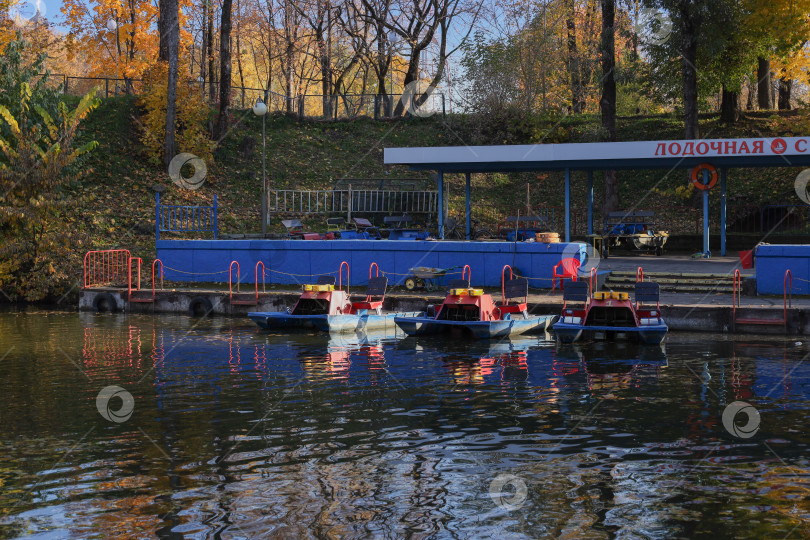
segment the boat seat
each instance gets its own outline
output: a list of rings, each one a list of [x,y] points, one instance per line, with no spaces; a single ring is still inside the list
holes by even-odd
[[[564,299],[563,309],[565,309],[567,302],[580,302],[587,304],[590,298],[590,287],[588,282],[584,281],[576,281],[569,284],[569,286],[563,290],[563,301]]]
[[[505,281],[503,285],[503,300],[498,302],[497,304],[501,313],[511,313],[522,312],[527,309],[528,291],[528,279],[524,277],[520,277]],[[514,298],[523,298],[522,302],[514,304],[508,304],[508,301]]]
[[[658,283],[646,281],[648,282],[637,282],[635,285],[635,294],[634,294],[636,306],[645,303],[655,303],[657,308],[660,308],[659,304],[660,300],[660,288]]]
[[[352,218],[352,221],[357,228],[361,230],[368,228],[374,227],[372,223],[368,219],[364,218],[358,218],[354,217],[356,218]]]
[[[303,237],[305,233],[303,225],[300,220],[294,219],[289,219],[287,220],[282,220],[281,223],[285,228],[287,232],[288,237],[293,238],[299,237]]]
[[[446,293],[449,294],[450,290],[460,288],[465,289],[470,287],[470,283],[468,279],[460,279],[456,278],[458,279],[453,279],[449,280],[446,290]]]
[[[368,219],[364,218],[351,218],[355,228],[360,232],[366,232],[369,236],[377,239],[381,239],[382,237],[381,233],[378,227],[374,226]]]
[[[343,217],[333,217],[331,218],[327,218],[327,231],[338,232],[345,228],[347,224]]]
[[[365,300],[352,303],[353,311],[364,309],[380,311],[384,300],[388,282],[388,278],[384,276],[378,277],[371,277],[367,286]]]
[[[336,277],[333,275],[319,275],[316,283],[319,285],[336,285]]]

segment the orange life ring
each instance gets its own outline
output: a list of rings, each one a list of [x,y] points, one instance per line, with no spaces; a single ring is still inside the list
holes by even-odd
[[[710,190],[716,185],[718,178],[717,170],[714,166],[708,163],[703,163],[693,168],[691,176],[691,181],[694,186],[701,190]],[[700,174],[703,169],[708,170],[711,176],[708,184],[704,184],[702,177]]]

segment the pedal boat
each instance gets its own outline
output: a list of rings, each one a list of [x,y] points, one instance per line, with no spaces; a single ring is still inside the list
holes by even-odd
[[[502,271],[502,300],[498,303],[481,289],[470,287],[469,266],[465,266],[461,277],[467,275],[467,279],[458,279],[450,281],[446,298],[440,306],[429,306],[427,311],[414,317],[395,317],[394,321],[408,336],[414,336],[438,333],[455,329],[469,332],[479,339],[499,338],[533,332],[544,332],[557,317],[552,315],[541,316],[531,315],[527,313],[528,278],[513,278],[512,269],[507,264]],[[523,298],[519,303],[509,303],[514,298]],[[508,267],[511,279],[504,279]]]
[[[628,293],[620,292],[596,291],[591,296],[589,284],[585,281],[567,283],[563,292],[564,302],[560,318],[553,326],[553,330],[560,342],[569,343],[593,339],[611,341],[623,339],[636,340],[641,344],[658,345],[663,341],[668,329],[661,315],[659,301],[660,292],[659,285],[653,282],[638,282],[635,286],[635,302],[631,301]],[[655,302],[655,308],[641,306],[646,302]],[[568,302],[582,304],[576,307],[569,307]]]
[[[393,328],[395,316],[415,316],[420,312],[383,313],[382,307],[387,287],[387,277],[379,275],[379,268],[376,263],[372,263],[369,272],[369,281],[365,297],[358,301],[351,301],[349,294],[349,264],[343,261],[338,272],[340,279],[337,289],[335,286],[336,278],[331,275],[319,276],[316,284],[303,285],[303,290],[294,307],[283,312],[250,312],[247,316],[263,329],[280,329],[311,328],[331,333],[361,332]],[[342,271],[346,267],[347,285],[344,291],[342,284]],[[376,277],[371,277],[375,267],[377,273]]]

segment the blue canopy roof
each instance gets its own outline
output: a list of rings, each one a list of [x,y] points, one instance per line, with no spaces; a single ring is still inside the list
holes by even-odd
[[[515,145],[390,148],[384,149],[384,163],[406,165],[415,170],[439,170],[449,173],[574,169],[583,170],[669,168],[689,168],[707,162],[717,167],[789,167],[810,166],[810,138],[800,137],[780,138],[713,139],[691,140]]]

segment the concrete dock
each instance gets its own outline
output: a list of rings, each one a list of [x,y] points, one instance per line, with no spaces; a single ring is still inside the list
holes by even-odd
[[[801,335],[810,332],[810,297],[792,298],[792,306],[787,309],[786,325],[781,323],[784,313],[783,296],[742,296],[737,312],[738,317],[768,319],[773,320],[775,324],[767,325],[734,324],[732,294],[725,292],[681,293],[662,290],[661,312],[671,331],[778,334]],[[293,306],[300,293],[300,289],[291,287],[261,289],[256,304],[253,284],[243,284],[241,292],[232,298],[240,303],[232,303],[228,290],[187,288],[186,283],[182,286],[155,291],[155,302],[128,302],[126,288],[95,288],[82,290],[79,308],[86,311],[97,310],[100,294],[108,301],[113,300],[115,310],[136,313],[182,313],[192,315],[215,315],[243,317],[250,311],[281,311]],[[660,273],[729,276],[738,268],[745,277],[753,275],[753,270],[741,270],[737,258],[692,259],[685,257],[636,256],[602,259],[593,264],[599,272],[635,272],[640,265],[646,275]],[[443,291],[408,291],[393,289],[387,294],[384,309],[394,311],[424,310],[427,305],[440,303],[444,297]],[[548,289],[533,289],[528,299],[530,312],[538,314],[559,313],[564,298],[559,290],[553,293]],[[135,298],[152,298],[152,289],[141,289]],[[500,293],[499,289],[488,289],[496,298]],[[355,287],[354,292],[362,295],[363,287]]]

